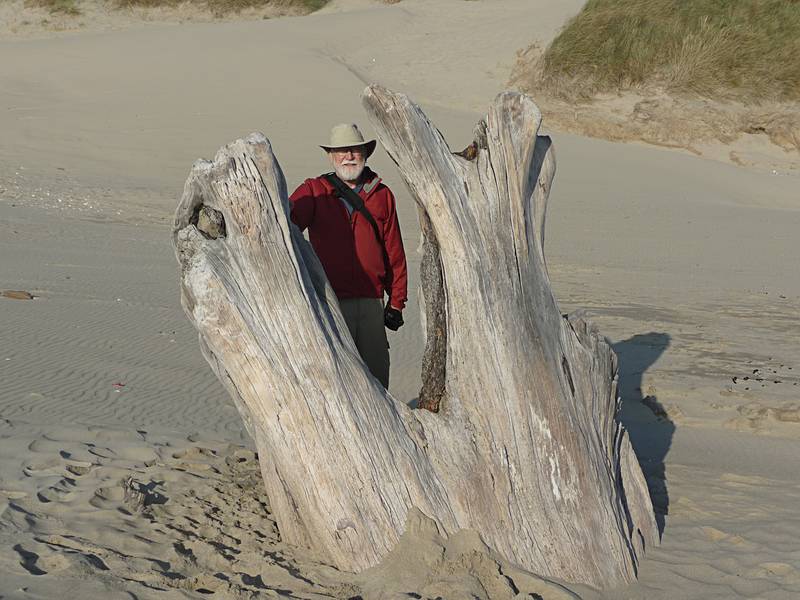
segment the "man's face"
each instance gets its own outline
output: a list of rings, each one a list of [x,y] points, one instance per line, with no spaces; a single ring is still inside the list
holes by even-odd
[[[329,159],[338,177],[344,181],[349,182],[357,182],[361,175],[365,167],[366,162],[365,151],[365,145],[333,149],[328,152]]]

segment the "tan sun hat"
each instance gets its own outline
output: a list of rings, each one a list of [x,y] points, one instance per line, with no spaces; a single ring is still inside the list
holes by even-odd
[[[327,151],[339,148],[344,148],[354,146],[365,146],[365,157],[369,157],[374,152],[376,145],[376,140],[365,141],[363,135],[355,124],[342,123],[334,126],[331,130],[329,144],[319,146]]]

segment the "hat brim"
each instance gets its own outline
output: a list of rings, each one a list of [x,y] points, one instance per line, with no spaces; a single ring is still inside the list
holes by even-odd
[[[346,148],[358,146],[364,146],[366,150],[365,155],[365,159],[372,155],[375,150],[377,144],[376,140],[370,140],[361,144],[351,144],[340,146],[319,145],[319,146],[327,152],[338,149],[342,148]]]

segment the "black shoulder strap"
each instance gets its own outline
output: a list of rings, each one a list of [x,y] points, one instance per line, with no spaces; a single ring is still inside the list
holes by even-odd
[[[382,244],[382,239],[379,227],[373,216],[366,207],[361,197],[337,177],[335,173],[326,173],[323,177],[330,183],[338,193],[339,197],[345,201],[355,210],[362,214],[372,226],[377,240]]]

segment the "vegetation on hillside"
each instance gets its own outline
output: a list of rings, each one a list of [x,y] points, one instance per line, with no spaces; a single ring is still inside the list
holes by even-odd
[[[236,13],[249,8],[256,8],[268,6],[283,9],[294,9],[306,13],[312,12],[327,4],[328,0],[114,0],[117,5],[121,7],[143,6],[144,7],[175,6],[188,1],[204,8],[217,15],[223,15]]]
[[[309,13],[318,10],[327,4],[329,0],[114,0],[115,4],[120,7],[143,6],[153,7],[160,6],[175,6],[188,2],[202,7],[219,16],[233,14],[249,8],[271,7],[280,9],[295,10],[305,13]]]
[[[800,100],[800,0],[588,0],[581,12],[573,18],[547,48],[535,65],[522,66],[521,83],[543,87],[562,96],[590,96],[598,93],[652,85],[674,92],[744,100]]]
[[[78,0],[27,0],[25,4],[32,6],[44,8],[48,10],[53,14],[60,14],[74,16],[82,14],[78,5]]]
[[[234,14],[246,9],[268,7],[307,14],[322,8],[330,0],[108,0],[109,4],[118,8],[143,7],[174,7],[184,4],[191,4],[207,10],[218,16]],[[27,0],[27,4],[48,9],[52,14],[81,15],[80,0]]]

